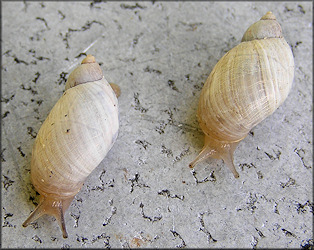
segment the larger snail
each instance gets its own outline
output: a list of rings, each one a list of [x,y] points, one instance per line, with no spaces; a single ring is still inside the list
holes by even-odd
[[[252,128],[274,112],[284,101],[288,95],[292,85],[294,74],[294,61],[291,49],[283,37],[281,27],[272,12],[267,12],[261,19],[249,27],[243,36],[241,43],[225,54],[218,62],[207,79],[201,92],[197,113],[197,117],[201,128],[205,135],[205,142],[203,148],[195,160],[190,163],[191,169],[198,163],[210,157],[222,159],[232,172],[235,178],[240,177],[233,163],[233,153],[240,141],[246,137]]]
[[[94,169],[99,165],[113,145],[118,135],[119,122],[118,105],[117,97],[119,94],[119,88],[115,85],[111,85],[105,80],[100,67],[93,56],[87,55],[80,65],[71,73],[66,83],[65,91],[51,111],[38,132],[32,151],[31,168],[31,180],[35,188],[40,194],[40,201],[38,205],[23,224],[24,228],[25,227],[44,214],[49,214],[54,216],[57,220],[61,228],[64,239],[67,235],[64,217],[64,213],[70,205],[74,197],[80,190],[85,180]]]

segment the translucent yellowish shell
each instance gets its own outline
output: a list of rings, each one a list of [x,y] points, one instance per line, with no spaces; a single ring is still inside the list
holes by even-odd
[[[31,168],[31,179],[34,186],[41,196],[41,200],[39,205],[22,226],[26,226],[32,221],[44,214],[51,214],[55,216],[60,224],[64,237],[67,237],[63,215],[70,204],[74,196],[78,193],[87,177],[99,164],[104,158],[113,145],[117,137],[119,125],[118,114],[118,103],[117,98],[113,90],[103,76],[100,68],[93,56],[88,55],[82,62],[80,66],[72,72],[66,84],[66,90],[62,96],[55,105],[41,127],[36,138],[32,153]]]
[[[244,35],[241,43],[232,49],[223,56],[215,66],[204,85],[200,97],[197,115],[200,126],[205,135],[205,144],[202,151],[198,156],[190,165],[192,168],[197,163],[209,157],[220,158],[224,160],[231,170],[236,178],[239,176],[233,164],[233,152],[240,141],[245,138],[251,129],[275,111],[284,101],[287,97],[292,85],[294,74],[294,61],[291,49],[281,34],[281,28],[274,15],[269,11],[261,20],[251,26]]]

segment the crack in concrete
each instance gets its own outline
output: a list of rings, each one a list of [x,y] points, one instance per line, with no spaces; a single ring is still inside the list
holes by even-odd
[[[4,175],[2,175],[4,179],[2,182],[3,182],[3,186],[7,191],[8,189],[15,181],[12,180],[8,177]]]
[[[302,162],[303,166],[307,169],[313,168],[309,165],[305,164],[304,158],[305,152],[305,150],[301,148],[302,149],[295,148],[294,151],[299,157]]]
[[[107,248],[111,248],[109,240],[110,240],[110,236],[106,235],[106,233],[102,233],[102,234],[95,237],[93,237],[93,240],[92,238],[91,243],[94,243],[95,242],[103,239],[104,240],[103,244],[104,242],[104,247]]]
[[[252,236],[252,238],[251,245],[254,250],[257,246],[258,244],[258,239],[254,236]]]
[[[80,32],[85,31],[89,29],[90,29],[93,24],[98,24],[102,26],[104,26],[104,24],[98,21],[94,20],[92,21],[87,21],[82,27],[78,29],[68,28],[68,31],[67,31],[64,36],[60,31],[59,35],[62,37],[64,44],[65,42],[66,48],[66,49],[70,48],[69,42],[68,40],[73,32]]]
[[[174,230],[170,230],[170,231],[176,239],[178,237],[181,241],[182,242],[178,245],[176,245],[176,248],[185,248],[186,246],[186,244],[184,240],[181,235]]]
[[[283,188],[289,187],[290,186],[295,185],[296,181],[293,179],[289,177],[288,181],[284,183],[282,182],[280,182],[280,186]]]
[[[255,228],[255,229],[260,237],[262,238],[266,237],[264,235],[259,229]]]
[[[16,228],[16,225],[12,225],[8,220],[8,218],[9,218],[13,217],[13,213],[8,213],[4,207],[3,206],[4,213],[3,220],[4,218],[2,227],[11,227]]]
[[[77,234],[76,233],[76,238],[77,242],[80,242],[82,244],[80,245],[84,245],[88,242],[88,238],[84,237],[85,236],[80,236]]]
[[[271,155],[270,153],[264,152],[268,157],[269,159],[273,161],[276,160],[280,160],[281,151],[277,150],[275,151],[274,149],[273,151],[275,154],[275,156]]]
[[[145,6],[140,5],[137,3],[134,5],[124,4],[120,4],[120,7],[123,9],[128,9],[132,10],[137,9],[144,9],[147,7]]]
[[[78,227],[78,223],[80,216],[81,212],[82,211],[78,210],[78,215],[75,214],[71,212],[70,215],[74,219],[75,223],[73,227],[76,228]]]
[[[145,215],[143,207],[144,207],[143,203],[141,202],[139,206],[140,206],[141,210],[141,214],[143,218],[148,220],[152,222],[153,223],[162,219],[162,215],[152,217]]]
[[[135,143],[141,146],[146,150],[149,145],[153,145],[145,140],[136,140]]]
[[[95,236],[90,240],[86,237],[82,236],[78,236],[80,235],[76,234],[76,240],[82,244],[80,245],[93,244],[101,240],[103,240],[104,246],[106,248],[111,248],[109,240],[110,240],[110,236],[106,235],[106,233],[102,233],[102,234]]]
[[[167,197],[168,198],[176,198],[182,201],[184,200],[184,195],[180,195],[174,194],[176,195],[171,194],[169,190],[168,189],[164,189],[160,191],[158,191],[158,195],[162,195]]]
[[[42,240],[36,235],[35,234],[32,238],[33,240],[40,243],[41,245],[42,241]]]
[[[150,188],[150,186],[148,186],[148,185],[144,183],[140,183],[139,181],[139,177],[140,177],[139,173],[136,173],[134,177],[134,178],[128,180],[131,181],[131,188],[130,193],[131,193],[134,191],[134,187],[138,187],[142,188],[143,187]]]
[[[171,149],[167,149],[163,144],[161,147],[161,153],[166,155],[166,157],[168,157],[173,156],[172,150]]]
[[[198,214],[199,221],[201,225],[201,228],[200,226],[199,231],[201,231],[206,234],[207,238],[208,245],[209,244],[212,242],[217,242],[217,240],[213,238],[211,234],[207,229],[205,226],[204,219],[204,215],[207,214],[211,214],[210,212],[206,211],[204,212],[202,212]]]
[[[109,224],[110,223],[113,216],[114,215],[116,214],[117,209],[114,205],[113,207],[113,200],[110,200],[108,201],[111,208],[111,215],[110,213],[109,217],[105,218],[105,219],[102,225],[105,226]]]
[[[214,175],[214,170],[212,170],[210,174],[202,180],[198,180],[198,178],[196,176],[196,172],[193,168],[190,172],[191,172],[196,183],[196,184],[208,182],[209,181],[214,182],[216,181],[216,177]]]
[[[179,128],[181,130],[193,132],[200,132],[198,133],[203,134],[202,130],[198,127],[195,127],[186,123],[176,122],[177,121],[172,121],[172,123],[167,123],[167,125],[173,126]],[[142,116],[142,120],[143,119],[150,122],[155,123],[157,120],[153,117],[149,115],[145,114]],[[162,127],[164,130],[165,123],[166,122],[162,121]]]
[[[309,212],[313,214],[313,210],[314,204],[308,200],[303,204],[302,204],[299,202],[295,200],[293,200],[292,203],[296,206],[296,210],[298,214],[303,213],[305,213],[308,209],[309,211]]]
[[[139,98],[139,94],[137,91],[135,94],[134,92],[133,98],[134,96],[134,101],[135,105],[130,105],[133,107],[134,107],[135,110],[139,110],[141,113],[145,113],[149,110],[148,109],[143,107],[140,102]]]
[[[110,180],[106,182],[103,178],[105,176],[106,170],[103,170],[100,175],[99,178],[99,179],[101,183],[100,185],[94,186],[90,188],[90,186],[88,185],[86,186],[88,190],[95,191],[99,191],[103,192],[106,188],[112,188],[114,187],[114,183],[115,183],[114,179],[108,179]]]

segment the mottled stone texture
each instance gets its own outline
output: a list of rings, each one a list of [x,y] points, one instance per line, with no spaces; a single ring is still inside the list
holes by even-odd
[[[2,208],[2,247],[22,248],[26,247],[59,248],[144,247],[263,248],[306,248],[313,246],[312,137],[312,2],[144,2],[54,2],[2,1],[2,64],[1,68],[2,142],[1,154]],[[40,199],[30,183],[30,165],[32,145],[42,123],[55,103],[63,93],[67,77],[87,53],[95,55],[108,81],[116,83],[121,87],[122,93],[119,99],[121,124],[118,139],[109,154],[88,178],[82,189],[76,196],[65,216],[69,238],[63,239],[57,222],[50,216],[44,216],[27,228],[21,226]],[[200,151],[203,144],[203,137],[196,119],[196,111],[201,88],[216,63],[223,54],[239,43],[246,29],[268,11],[272,11],[282,25],[283,33],[295,56],[295,77],[292,90],[286,101],[274,114],[252,129],[250,135],[241,142],[235,153],[235,164],[241,178],[236,179],[221,160],[208,160],[192,170],[187,166]]]

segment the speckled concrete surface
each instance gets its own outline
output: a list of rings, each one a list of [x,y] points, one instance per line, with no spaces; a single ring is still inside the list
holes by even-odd
[[[273,247],[306,248],[313,245],[312,136],[312,2],[77,2],[4,2],[2,4],[2,147],[1,151],[2,175],[2,247],[88,248],[177,247],[225,247],[252,248]],[[119,101],[120,109],[120,129],[118,139],[109,154],[88,178],[82,189],[76,196],[65,216],[69,238],[63,239],[57,222],[50,216],[44,216],[27,228],[21,226],[39,200],[30,182],[31,149],[40,126],[57,100],[62,95],[67,77],[84,57],[84,52],[95,55],[108,81],[119,84],[122,91]],[[208,160],[192,170],[187,166],[199,152],[203,144],[203,137],[195,116],[201,88],[216,63],[224,53],[239,43],[245,30],[269,10],[275,14],[283,29],[283,34],[294,52],[296,66],[293,87],[285,103],[273,114],[253,129],[248,137],[240,143],[235,153],[235,164],[241,178],[236,179],[221,160]]]

